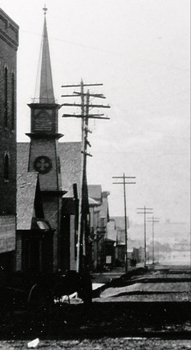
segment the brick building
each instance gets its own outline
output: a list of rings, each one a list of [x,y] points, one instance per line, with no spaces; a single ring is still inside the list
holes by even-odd
[[[0,137],[1,141],[0,146],[0,269],[8,271],[12,271],[14,267],[15,237],[16,235],[16,101],[17,55],[18,43],[19,27],[1,8],[0,10],[0,82]]]

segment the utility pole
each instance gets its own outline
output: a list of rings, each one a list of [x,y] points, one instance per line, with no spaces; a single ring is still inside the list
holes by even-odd
[[[152,258],[153,264],[153,268],[154,266],[154,223],[160,222],[159,221],[159,219],[154,217],[153,215],[152,218],[149,220],[146,221],[151,222],[152,222],[152,254],[153,260]]]
[[[87,146],[92,147],[88,139],[88,133],[92,133],[91,132],[88,127],[89,119],[105,119],[107,120],[111,118],[105,117],[104,118],[104,114],[90,114],[89,112],[90,108],[110,108],[109,104],[106,106],[104,105],[90,104],[90,97],[96,98],[100,98],[105,99],[104,94],[90,94],[89,90],[86,92],[84,92],[84,87],[97,86],[102,86],[102,83],[88,84],[84,84],[82,79],[80,84],[68,85],[62,85],[63,88],[80,88],[80,91],[74,91],[72,95],[62,95],[62,97],[81,97],[81,103],[63,103],[61,106],[81,107],[81,114],[63,114],[63,118],[69,118],[73,117],[77,118],[81,118],[82,122],[81,126],[82,130],[82,143],[81,152],[82,156],[81,161],[81,175],[80,184],[79,199],[80,197],[79,204],[78,227],[77,261],[77,267],[76,265],[77,272],[81,272],[85,269],[86,271],[87,267],[88,243],[87,221],[88,207],[88,200],[87,177],[86,171],[87,165],[87,156],[93,156],[87,152]],[[86,262],[82,260],[84,255],[86,258]]]
[[[144,208],[137,208],[137,210],[141,210],[142,211],[137,213],[140,214],[144,214],[144,266],[146,269],[146,258],[147,260],[146,251],[146,215],[148,214],[152,214],[153,208],[147,208],[145,205]]]
[[[127,253],[128,245],[128,241],[127,226],[127,222],[126,205],[126,185],[129,184],[136,184],[136,182],[126,182],[126,179],[134,179],[137,177],[127,177],[123,172],[123,176],[115,176],[111,178],[116,179],[121,179],[124,181],[120,182],[113,182],[113,184],[121,184],[123,185],[124,197],[124,211],[125,229],[125,271],[127,274],[128,270],[128,251]]]

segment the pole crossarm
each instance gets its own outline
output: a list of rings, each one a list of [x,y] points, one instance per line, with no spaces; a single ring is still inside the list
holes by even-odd
[[[74,91],[72,96],[71,94],[66,95],[62,95],[62,97],[81,97],[81,103],[69,103],[65,102],[60,106],[71,107],[81,107],[81,114],[71,114],[67,113],[62,115],[62,117],[67,118],[81,118],[81,131],[82,135],[81,150],[81,168],[79,192],[78,220],[77,237],[77,252],[76,269],[78,273],[89,268],[90,260],[91,252],[90,254],[89,241],[88,214],[89,207],[88,200],[87,177],[87,156],[92,157],[92,154],[88,153],[87,146],[92,147],[88,139],[88,133],[92,133],[91,132],[88,127],[89,119],[101,119],[109,120],[110,118],[105,116],[101,113],[94,113],[90,114],[89,110],[93,108],[110,108],[109,105],[90,104],[90,96],[97,98],[106,98],[101,94],[90,94],[88,89],[86,93],[84,90],[84,87],[98,86],[102,86],[102,83],[88,84],[84,84],[82,79],[80,84],[62,85],[62,88],[73,88],[80,87],[80,92]]]
[[[75,95],[71,94],[72,95],[69,94],[67,95],[61,95],[61,97],[75,97]],[[63,104],[60,105],[63,106]],[[80,96],[79,95],[79,97],[80,97]]]
[[[137,210],[141,210],[141,212],[137,212],[137,214],[144,214],[144,266],[146,269],[146,262],[147,258],[146,253],[146,215],[149,214],[153,214],[153,208],[147,208],[145,205],[144,208],[137,208]]]
[[[124,176],[125,177],[117,176],[113,176],[112,178],[118,179],[116,178],[121,179],[125,179],[123,178],[128,179],[134,179],[137,177],[131,176],[133,177],[128,176],[130,177]]]
[[[104,105],[95,105],[91,104],[90,103],[89,108],[110,108],[109,104],[108,106]],[[83,106],[79,103],[64,103],[60,105],[63,106],[73,106],[79,107]],[[84,107],[87,107],[86,103],[85,105],[84,103]]]
[[[94,86],[103,86],[103,83],[98,83],[88,84],[84,84],[83,82],[83,86],[87,87]],[[81,84],[70,84],[68,85],[64,85],[60,86],[63,88],[72,87],[81,87]]]
[[[152,217],[152,218],[147,220],[147,221],[152,223],[152,257],[153,269],[154,267],[155,258],[155,254],[154,239],[154,224],[159,222],[159,218],[157,218],[153,216]]]
[[[111,178],[116,179],[123,179],[123,182],[113,182],[113,184],[121,184],[123,185],[124,197],[124,211],[125,229],[125,270],[127,274],[128,272],[128,242],[127,225],[127,221],[126,204],[126,185],[129,184],[136,184],[136,182],[126,182],[126,179],[133,179],[137,178],[133,176],[129,177],[124,175],[126,174],[123,174],[123,176],[114,176]]]
[[[108,120],[111,118],[107,117],[101,117],[105,115],[103,114],[92,114],[87,116],[89,117],[87,118],[92,119],[101,119]],[[62,117],[67,118],[73,117],[78,118],[83,118],[86,116],[79,114],[81,115],[73,114],[63,114]]]
[[[153,210],[153,208],[149,208],[145,207],[146,208],[137,208],[137,210],[146,210],[144,209],[149,210]]]
[[[137,214],[153,214],[153,212],[137,212]]]
[[[124,182],[113,182],[113,184],[124,184]],[[136,184],[136,182],[125,182],[125,184]]]
[[[106,99],[106,97],[102,94],[94,94],[90,93],[89,96],[92,97]],[[85,96],[87,95],[87,93],[83,93],[75,91],[72,93],[80,96],[84,95],[82,96]],[[74,95],[70,95],[73,96],[74,98]]]

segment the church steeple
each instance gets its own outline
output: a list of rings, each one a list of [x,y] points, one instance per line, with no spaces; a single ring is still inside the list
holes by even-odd
[[[61,208],[63,192],[62,190],[60,161],[58,149],[58,139],[64,136],[58,132],[58,112],[60,105],[55,102],[52,77],[50,57],[47,29],[46,16],[47,8],[44,6],[44,24],[41,51],[41,59],[39,67],[37,83],[39,88],[33,101],[29,106],[31,109],[31,132],[27,134],[30,138],[29,160],[28,167],[29,172],[39,172],[39,181],[44,212],[45,219],[49,220],[51,227],[55,229],[53,247],[53,256],[54,268],[58,269],[59,251],[60,223]]]
[[[43,36],[42,47],[41,64],[40,81],[40,85],[39,102],[42,103],[51,103],[49,104],[55,103],[54,93],[52,77],[51,65],[50,56],[49,46],[48,35],[46,19],[46,14],[47,10],[46,6],[43,8],[44,12],[44,19]]]
[[[59,139],[63,135],[58,133],[58,111],[60,106],[55,101],[53,85],[50,56],[48,36],[47,28],[46,15],[47,10],[46,6],[43,8],[44,12],[44,21],[42,42],[40,54],[41,57],[37,77],[37,85],[33,101],[34,102],[28,105],[31,109],[31,133],[26,135],[32,137],[38,134],[38,137],[43,137],[47,135],[55,139]]]

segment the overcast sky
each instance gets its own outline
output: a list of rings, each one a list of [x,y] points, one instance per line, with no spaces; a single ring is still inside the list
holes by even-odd
[[[137,208],[146,206],[154,209],[154,215],[164,222],[169,219],[173,222],[189,221],[190,209],[190,99],[190,0],[46,0],[48,9],[47,20],[55,95],[58,103],[70,102],[61,98],[61,93],[70,93],[74,91],[61,89],[62,84],[78,84],[82,78],[85,83],[103,83],[103,87],[91,88],[90,92],[103,93],[107,100],[93,100],[97,103],[106,103],[112,107],[105,112],[110,117],[110,121],[100,120],[90,122],[92,133],[89,137],[92,146],[90,151],[93,157],[88,159],[88,179],[89,183],[102,185],[102,190],[110,191],[109,201],[110,215],[123,215],[123,186],[113,184],[112,176],[136,176],[136,185],[127,185],[127,215],[134,221],[140,220],[141,215],[137,215]],[[30,131],[30,110],[27,105],[35,95],[35,89],[43,25],[43,14],[44,0],[0,0],[1,8],[20,26],[20,40],[18,54],[18,141],[29,141],[25,134]],[[61,115],[67,111],[62,107],[59,118],[59,131],[64,134],[62,141],[80,141],[80,122],[75,119],[63,119]],[[94,112],[103,112],[103,110],[94,109]]]

